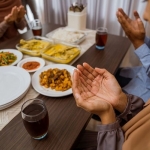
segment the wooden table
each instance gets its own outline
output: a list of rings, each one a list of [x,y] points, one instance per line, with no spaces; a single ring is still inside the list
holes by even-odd
[[[76,106],[73,95],[58,98],[54,98],[41,95],[37,97],[44,100],[48,109],[50,123],[48,136],[44,139],[40,141],[32,139],[28,134],[25,129],[20,114],[15,117],[0,133],[0,149],[3,150],[35,150],[33,149],[40,150],[67,150],[71,149],[77,138],[81,132],[87,125],[91,117],[91,114],[77,107]],[[109,35],[107,43],[105,50],[101,51],[95,49],[95,44],[77,60],[72,66],[77,66],[77,64],[81,64],[85,61],[94,67],[98,67],[105,68],[113,74],[116,72],[130,45],[129,39],[122,37],[113,35]],[[9,48],[14,48],[21,38],[27,39],[33,36],[31,31],[28,31],[26,34],[20,35],[9,41],[0,44],[0,49]],[[60,27],[60,25],[49,24],[44,26],[43,31],[43,35],[44,35],[54,29]]]

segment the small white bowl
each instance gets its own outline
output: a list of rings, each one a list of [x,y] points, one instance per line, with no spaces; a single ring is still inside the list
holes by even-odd
[[[45,66],[45,62],[44,59],[37,57],[31,57],[23,59],[16,65],[19,67],[23,68],[24,70],[23,65],[28,62],[33,62],[34,61],[40,63],[40,66],[38,68],[30,70],[24,69],[29,72],[34,72],[44,67]]]

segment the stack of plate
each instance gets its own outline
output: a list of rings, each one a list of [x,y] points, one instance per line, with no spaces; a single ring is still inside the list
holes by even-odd
[[[30,86],[31,80],[30,74],[28,72],[21,68],[14,66],[8,66],[4,67],[0,67],[0,110],[7,108],[11,106],[16,103],[24,97],[28,90]]]

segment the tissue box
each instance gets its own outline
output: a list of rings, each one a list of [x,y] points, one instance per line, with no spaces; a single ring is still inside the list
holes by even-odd
[[[78,12],[68,11],[68,27],[71,28],[78,30],[85,30],[86,28],[86,16],[87,18],[86,6],[82,12]]]

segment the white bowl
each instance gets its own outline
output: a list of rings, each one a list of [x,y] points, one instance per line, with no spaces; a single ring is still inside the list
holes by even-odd
[[[19,67],[23,68],[24,70],[23,66],[25,63],[35,61],[41,64],[40,65],[38,68],[30,70],[24,69],[29,72],[34,72],[44,67],[45,65],[45,60],[41,58],[37,57],[30,57],[28,58],[23,59],[16,65]]]

